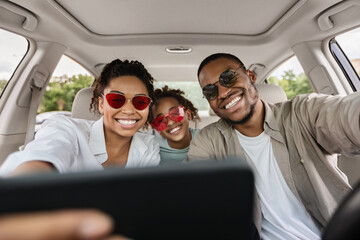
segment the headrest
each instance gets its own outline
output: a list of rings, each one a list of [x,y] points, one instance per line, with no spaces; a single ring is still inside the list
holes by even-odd
[[[268,103],[276,103],[286,101],[288,100],[285,92],[282,87],[272,84],[255,84],[256,89],[257,88],[259,96],[261,99]]]
[[[263,100],[268,103],[274,103],[286,101],[288,100],[285,92],[281,87],[273,84],[268,84],[258,83],[260,84],[255,84],[256,89],[257,88],[259,96],[259,98]],[[211,116],[215,116],[216,115],[212,109],[210,107],[209,111],[209,115]]]
[[[100,114],[96,114],[90,111],[90,105],[93,93],[93,88],[91,87],[87,87],[89,88],[84,88],[82,89],[77,93],[73,102],[72,109],[72,117],[74,118],[78,118],[90,120],[98,120],[101,116]]]

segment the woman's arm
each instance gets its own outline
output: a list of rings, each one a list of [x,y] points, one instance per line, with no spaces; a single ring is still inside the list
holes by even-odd
[[[55,167],[50,163],[49,162],[39,161],[29,161],[31,162],[27,162],[20,165],[13,171],[9,174],[9,176],[13,176],[24,175],[33,173],[38,172],[49,172],[56,171]]]
[[[10,154],[6,160],[1,166],[0,171],[1,176],[19,175],[37,171],[43,172],[44,171],[51,171],[55,169],[60,172],[65,172],[69,170],[74,162],[78,153],[77,130],[78,127],[68,118],[60,116],[59,117],[50,119],[45,122],[40,130],[36,134],[34,140],[27,144],[24,150]]]
[[[20,240],[24,239],[31,240],[41,240],[56,239],[60,240],[75,239],[99,239],[124,240],[127,239],[119,236],[109,236],[113,228],[113,222],[111,218],[103,213],[96,210],[61,210],[59,211],[55,211],[32,213],[25,213],[2,216],[0,216],[0,240],[8,240],[6,239]]]

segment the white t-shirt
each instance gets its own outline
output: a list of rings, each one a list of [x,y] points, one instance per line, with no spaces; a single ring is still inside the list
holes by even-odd
[[[249,164],[253,169],[255,177],[255,185],[260,201],[262,213],[262,239],[282,239],[286,240],[295,239],[320,239],[321,232],[316,226],[300,201],[294,195],[286,183],[281,173],[274,155],[269,135],[263,132],[257,137],[248,137],[235,130],[237,134],[240,143],[245,152]]]
[[[55,116],[45,122],[41,128],[36,134],[35,139],[27,145],[24,150],[13,153],[8,157],[0,169],[0,176],[6,176],[22,163],[36,160],[40,160],[52,163],[60,173],[87,170],[103,170],[102,164],[107,160],[107,156],[103,126],[103,118],[95,121],[71,118],[64,116]],[[127,162],[124,168],[153,166],[158,165],[160,161],[159,144],[155,141],[154,136],[144,133],[136,132],[132,139]]]
[[[157,142],[159,143],[160,149],[160,156],[161,158],[160,165],[181,164],[183,161],[187,156],[189,148],[189,146],[183,149],[176,149],[169,146],[167,139],[160,135],[157,131],[153,130],[153,133]],[[195,129],[189,128],[191,134],[193,139],[195,136],[200,130],[201,129]]]

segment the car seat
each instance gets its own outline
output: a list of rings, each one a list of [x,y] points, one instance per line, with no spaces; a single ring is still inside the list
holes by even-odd
[[[92,87],[88,87],[80,90],[76,95],[74,99],[72,107],[71,116],[74,118],[78,118],[90,120],[97,120],[102,116],[99,114],[95,114],[94,112],[90,111],[90,105],[93,94],[93,89]]]

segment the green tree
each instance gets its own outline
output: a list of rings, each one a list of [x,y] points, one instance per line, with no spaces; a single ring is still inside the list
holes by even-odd
[[[77,92],[81,89],[87,87],[91,86],[93,80],[92,76],[79,74],[79,75],[68,78],[66,76],[58,79],[54,79],[50,82],[44,95],[42,101],[38,110],[38,112],[57,111],[71,111],[73,101]]]
[[[7,80],[3,79],[5,80],[0,80],[0,94],[1,94],[5,87],[7,83]]]
[[[311,93],[313,92],[306,75],[304,74],[306,73],[300,73],[299,75],[295,75],[292,69],[287,71],[285,71],[283,75],[281,75],[282,78],[280,79],[274,76],[272,76],[268,79],[269,83],[277,85],[283,88],[286,94],[288,99],[290,99],[299,94]]]

